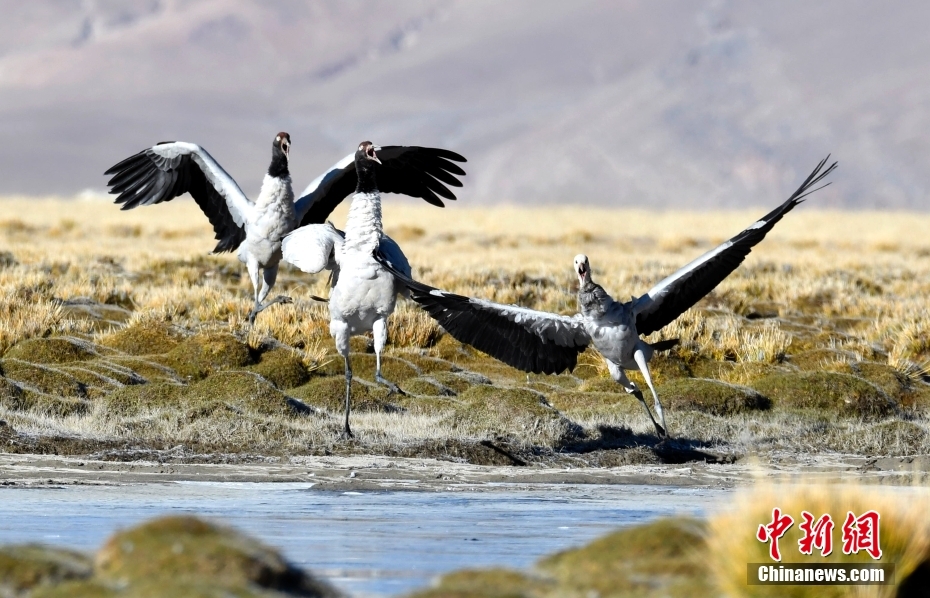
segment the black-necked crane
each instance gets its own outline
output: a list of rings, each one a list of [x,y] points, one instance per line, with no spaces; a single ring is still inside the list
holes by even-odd
[[[331,270],[331,292],[328,301],[330,328],[338,352],[345,360],[345,407],[344,436],[352,437],[350,423],[352,369],[349,354],[349,337],[372,331],[376,361],[375,379],[393,392],[399,391],[396,385],[384,379],[381,374],[381,356],[387,340],[387,319],[394,311],[397,294],[405,292],[405,285],[377,261],[374,254],[378,252],[390,260],[395,271],[409,277],[411,273],[409,263],[398,245],[383,233],[380,191],[382,170],[378,147],[367,141],[360,144],[354,158],[354,166],[357,172],[357,182],[348,215],[345,232],[339,231],[330,223],[303,226],[286,237],[283,243],[283,256],[286,261],[309,273],[317,273],[325,269]]]
[[[184,142],[163,142],[146,149],[118,163],[106,171],[105,175],[113,175],[108,184],[123,210],[165,202],[186,193],[191,195],[213,226],[217,243],[213,253],[237,251],[238,259],[247,266],[253,289],[255,303],[248,316],[251,324],[259,313],[271,305],[291,301],[288,297],[280,296],[270,301],[264,302],[275,283],[281,258],[281,244],[284,237],[296,228],[309,224],[323,223],[335,207],[356,188],[357,177],[353,154],[343,159],[313,181],[295,203],[289,167],[290,136],[282,131],[274,138],[271,161],[256,202],[250,201],[234,180],[205,149],[196,144]],[[412,146],[387,146],[381,152],[381,162],[375,166],[382,191],[419,197],[434,205],[443,206],[442,198],[454,200],[456,196],[447,188],[462,186],[457,177],[466,174],[455,162],[465,162],[463,157],[449,150]]]
[[[575,368],[578,354],[591,345],[603,356],[612,378],[642,403],[659,436],[667,436],[664,412],[647,366],[654,352],[672,348],[678,339],[666,340],[651,344],[639,338],[664,328],[712,290],[741,264],[745,258],[783,216],[810,194],[823,187],[813,188],[837,166],[835,162],[825,169],[829,155],[814,170],[803,183],[785,202],[732,238],[694,260],[659,282],[645,294],[626,303],[616,301],[592,279],[590,262],[585,254],[574,257],[574,268],[579,280],[578,301],[580,312],[573,316],[561,315],[452,294],[413,280],[405,269],[393,268],[389,255],[379,255],[379,260],[409,290],[409,297],[423,308],[452,336],[517,369],[535,373],[557,374]],[[653,397],[657,422],[636,385],[626,377],[625,370],[640,369]]]

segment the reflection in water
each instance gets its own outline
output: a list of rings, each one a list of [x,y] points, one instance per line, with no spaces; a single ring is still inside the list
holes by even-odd
[[[0,489],[0,543],[40,542],[95,551],[113,531],[162,514],[196,514],[221,520],[281,550],[292,561],[357,596],[398,594],[424,585],[443,572],[466,567],[528,567],[543,555],[584,543],[615,528],[671,514],[702,515],[719,503],[726,490],[639,486],[537,486],[530,490],[494,485],[492,491],[408,492],[335,492],[314,490],[311,483],[187,483],[122,486],[17,487]]]

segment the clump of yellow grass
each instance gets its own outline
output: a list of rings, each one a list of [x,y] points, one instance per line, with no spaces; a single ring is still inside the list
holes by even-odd
[[[737,494],[729,508],[709,520],[707,544],[709,566],[721,591],[728,596],[744,596],[829,597],[833,596],[888,597],[897,595],[900,583],[920,565],[930,560],[930,522],[925,509],[930,502],[930,488],[925,486],[889,487],[871,485],[760,481],[748,489]],[[794,585],[747,585],[747,563],[769,563],[775,566],[797,563],[879,563],[895,565],[895,584],[862,586]],[[843,553],[842,526],[849,511],[857,517],[873,509],[880,515],[879,534],[882,557],[875,561],[864,551],[849,556]],[[825,558],[816,546],[810,556],[800,553],[798,542],[803,534],[800,528],[802,511],[808,511],[816,520],[828,513],[834,521],[832,553]],[[771,523],[774,506],[795,520],[779,542],[781,562],[772,561],[769,554],[769,544],[756,540],[758,526]]]

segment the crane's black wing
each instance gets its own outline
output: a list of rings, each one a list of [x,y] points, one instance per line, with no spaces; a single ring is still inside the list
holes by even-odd
[[[218,242],[213,252],[234,251],[245,238],[244,224],[252,205],[236,183],[203,148],[195,144],[183,142],[162,142],[125,159],[108,169],[104,174],[113,175],[107,184],[111,188],[109,193],[118,195],[115,201],[124,211],[138,206],[162,203],[186,193],[190,194],[207,217],[213,227]]]
[[[664,279],[635,301],[633,307],[636,318],[637,331],[642,335],[647,335],[664,327],[692,306],[712,290],[741,264],[753,247],[763,240],[765,236],[783,216],[812,193],[828,185],[811,189],[836,168],[836,161],[824,170],[829,155],[814,170],[803,183],[784,203],[732,238],[696,259]]]
[[[570,317],[467,297],[439,290],[414,280],[394,267],[384,254],[376,253],[375,258],[409,289],[409,297],[434,318],[451,336],[464,343],[468,344],[513,367],[526,372],[556,374],[575,368],[578,354],[584,351],[591,340],[579,316]]]
[[[397,193],[421,198],[433,205],[444,207],[440,197],[451,200],[457,199],[448,187],[461,187],[462,183],[456,177],[464,176],[466,172],[455,162],[466,162],[465,157],[445,149],[410,146],[385,146],[376,151],[381,164],[375,166],[376,180],[380,193]],[[334,209],[349,195],[356,191],[357,179],[353,153],[340,161],[308,185],[295,205],[299,226],[324,223]]]

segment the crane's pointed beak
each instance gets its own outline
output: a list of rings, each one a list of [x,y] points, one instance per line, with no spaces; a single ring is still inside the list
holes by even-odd
[[[580,263],[577,269],[577,273],[579,280],[579,284],[584,285],[586,279],[587,269],[585,263]]]

